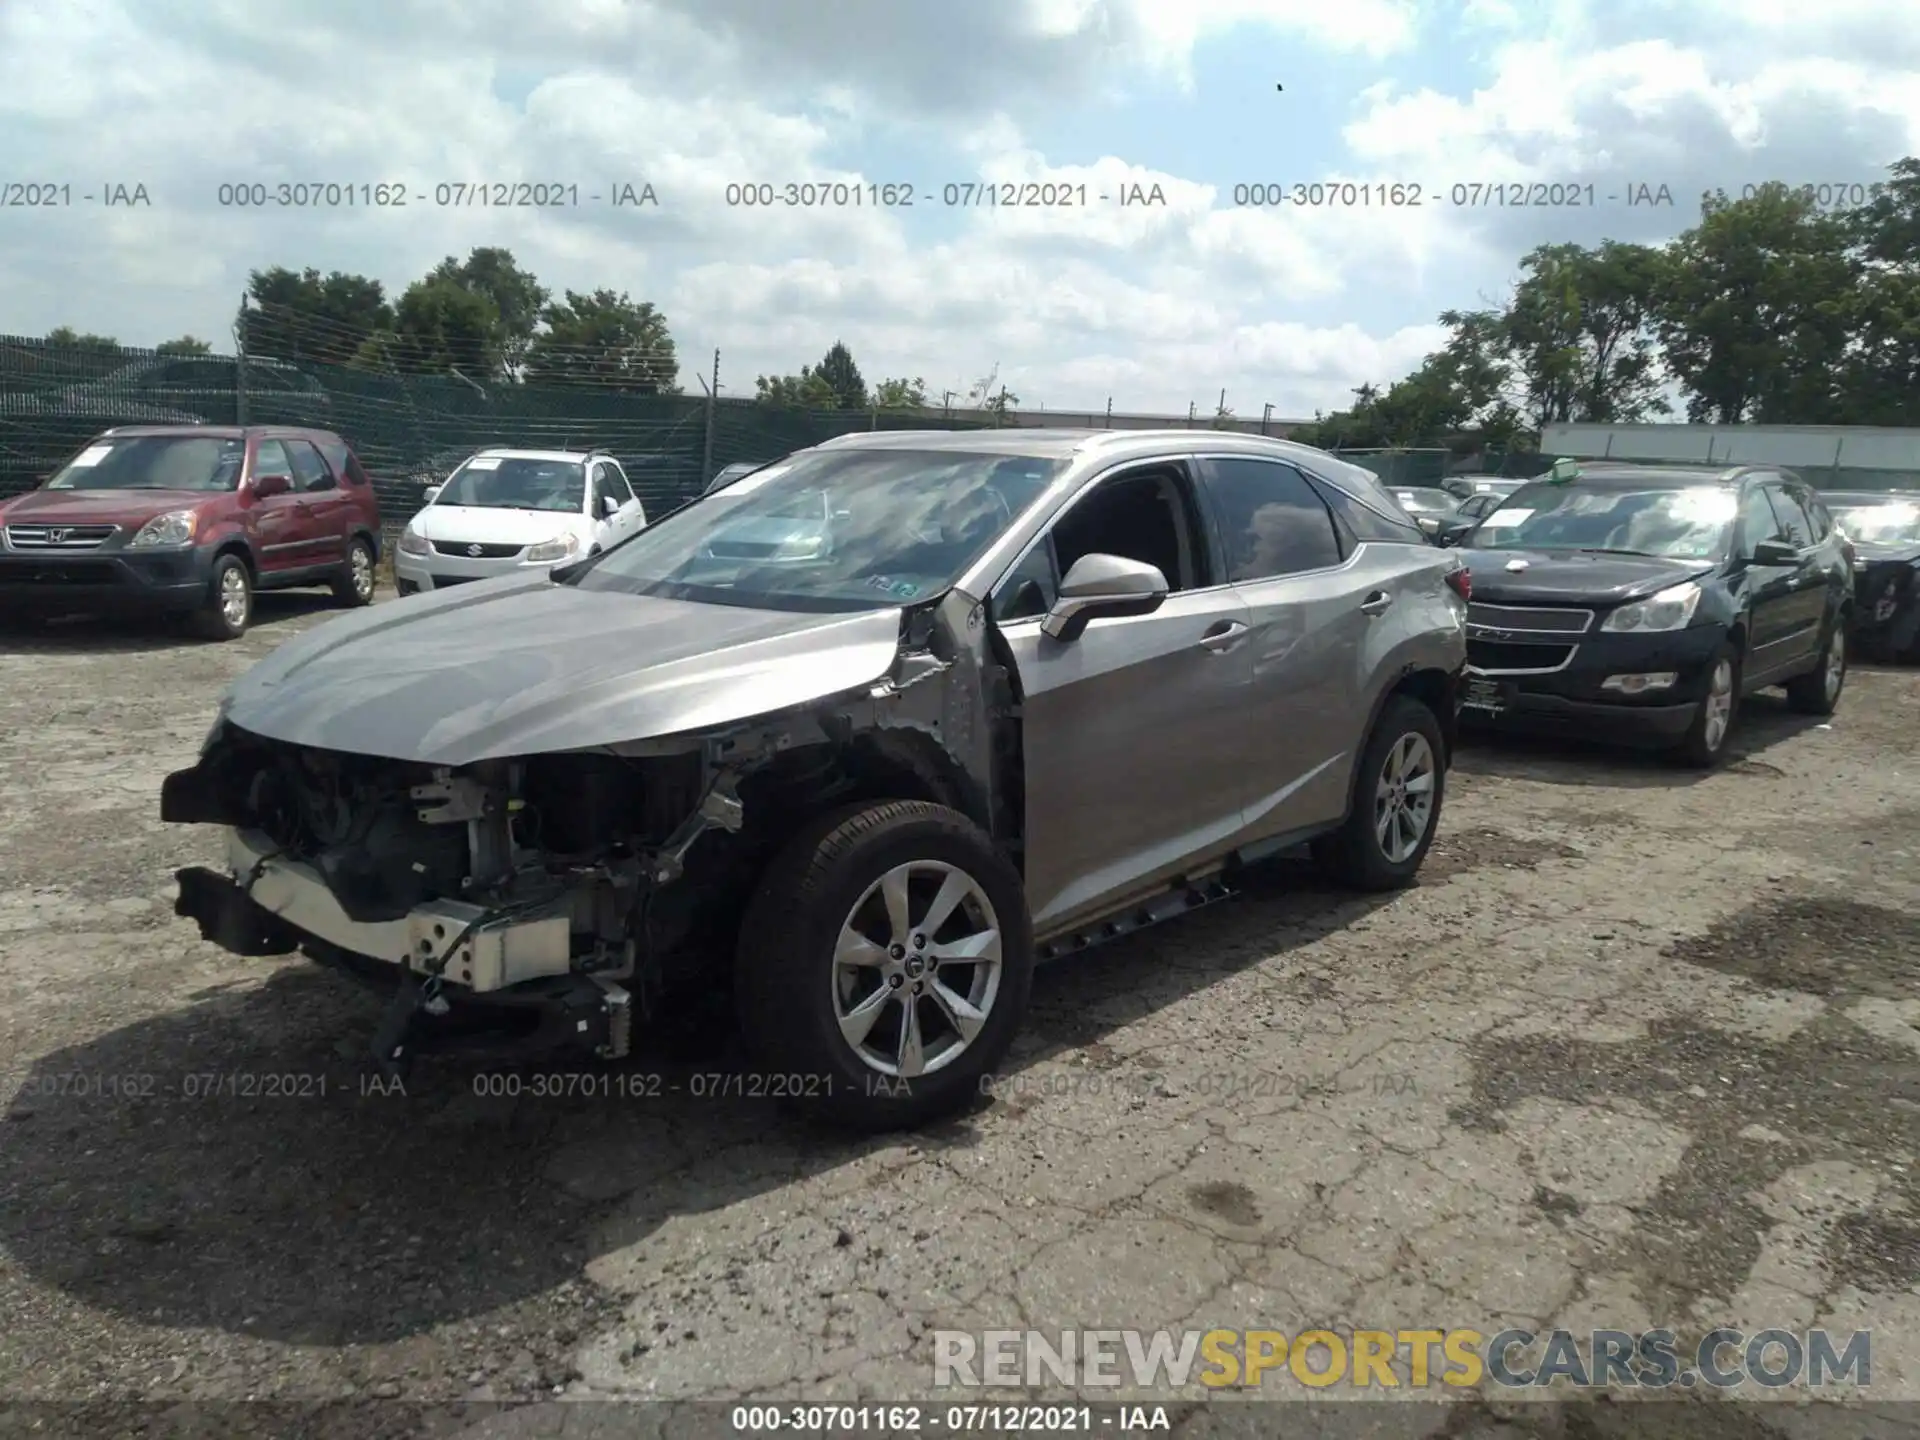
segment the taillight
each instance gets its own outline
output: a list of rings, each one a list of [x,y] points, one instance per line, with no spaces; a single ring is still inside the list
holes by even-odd
[[[1447,583],[1463,601],[1470,600],[1472,588],[1470,570],[1463,566],[1448,572],[1445,577]]]

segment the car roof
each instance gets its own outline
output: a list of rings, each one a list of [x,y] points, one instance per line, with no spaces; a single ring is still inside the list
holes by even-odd
[[[265,425],[150,424],[112,427],[100,433],[102,437],[127,438],[147,438],[172,436],[221,438],[225,439],[293,437],[344,443],[336,432],[309,427]]]
[[[1798,478],[1789,468],[1747,465],[1737,466],[1665,465],[1610,461],[1581,461],[1577,477],[1580,481],[1634,488],[1675,488],[1732,486],[1756,473]],[[1544,473],[1528,483],[1549,484],[1568,482],[1555,482],[1550,473]]]
[[[941,451],[1066,460],[1086,458],[1121,460],[1177,454],[1244,454],[1290,461],[1325,473],[1330,467],[1367,476],[1376,487],[1388,488],[1376,473],[1365,471],[1328,452],[1278,438],[1238,432],[1193,429],[1119,430],[1018,426],[986,430],[904,430],[848,433],[822,442],[812,450],[882,450]]]
[[[505,459],[520,459],[580,463],[593,458],[613,458],[598,450],[562,450],[504,447],[487,447],[474,452],[468,459],[483,457]]]
[[[1920,491],[1904,490],[1889,491],[1821,491],[1818,498],[1830,505],[1863,506],[1877,504],[1909,504],[1920,503]]]

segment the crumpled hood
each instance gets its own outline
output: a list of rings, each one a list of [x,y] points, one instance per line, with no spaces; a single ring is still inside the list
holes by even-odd
[[[797,614],[713,605],[557,585],[537,570],[376,606],[333,620],[285,644],[242,675],[229,693],[228,720],[267,738],[324,749],[446,765],[659,737],[750,718],[875,683],[890,671],[898,654],[901,612],[895,608],[849,614]]]
[[[1463,549],[1459,552],[1470,570],[1473,600],[1494,603],[1545,603],[1609,605],[1645,598],[1673,585],[1711,573],[1717,566],[1710,560],[1522,549]],[[1516,562],[1525,562],[1521,570],[1508,569]]]

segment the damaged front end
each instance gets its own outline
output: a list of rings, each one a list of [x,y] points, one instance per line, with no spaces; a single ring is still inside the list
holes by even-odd
[[[196,921],[203,937],[241,956],[304,954],[395,992],[374,1046],[378,1062],[396,1069],[421,1052],[457,1048],[524,1057],[570,1050],[615,1060],[629,1054],[636,1025],[693,1011],[729,979],[736,926],[768,860],[802,823],[838,802],[910,794],[947,802],[1001,830],[1005,709],[991,715],[979,671],[978,626],[948,625],[933,606],[904,618],[901,650],[889,676],[856,692],[690,734],[450,766],[349,754],[264,737],[223,718],[194,766],[168,776],[162,789],[162,820],[226,828],[226,867],[179,870],[176,913]]]

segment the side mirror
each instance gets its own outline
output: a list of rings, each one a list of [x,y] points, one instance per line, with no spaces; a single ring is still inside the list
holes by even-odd
[[[1438,517],[1430,515],[1421,515],[1415,517],[1417,525],[1430,540],[1438,537],[1442,529],[1442,522]]]
[[[255,496],[261,500],[291,493],[292,489],[291,477],[284,475],[263,475],[254,477],[252,489]]]
[[[1078,639],[1092,619],[1141,615],[1155,611],[1164,603],[1170,588],[1165,575],[1157,567],[1115,555],[1095,553],[1081,556],[1064,577],[1056,602],[1041,626],[1044,635],[1066,644]]]
[[[608,519],[615,515],[620,507],[618,502],[614,496],[603,493],[598,498],[596,506],[597,512],[602,519]]]
[[[1474,529],[1477,521],[1470,519],[1449,521],[1442,525],[1434,538],[1435,543],[1443,547],[1451,547],[1459,545]]]
[[[1762,540],[1754,546],[1751,563],[1766,566],[1793,566],[1799,563],[1801,556],[1799,548],[1788,541],[1776,539]]]
[[[430,504],[434,502],[442,489],[442,485],[436,484],[425,487],[423,494],[423,504]]]

